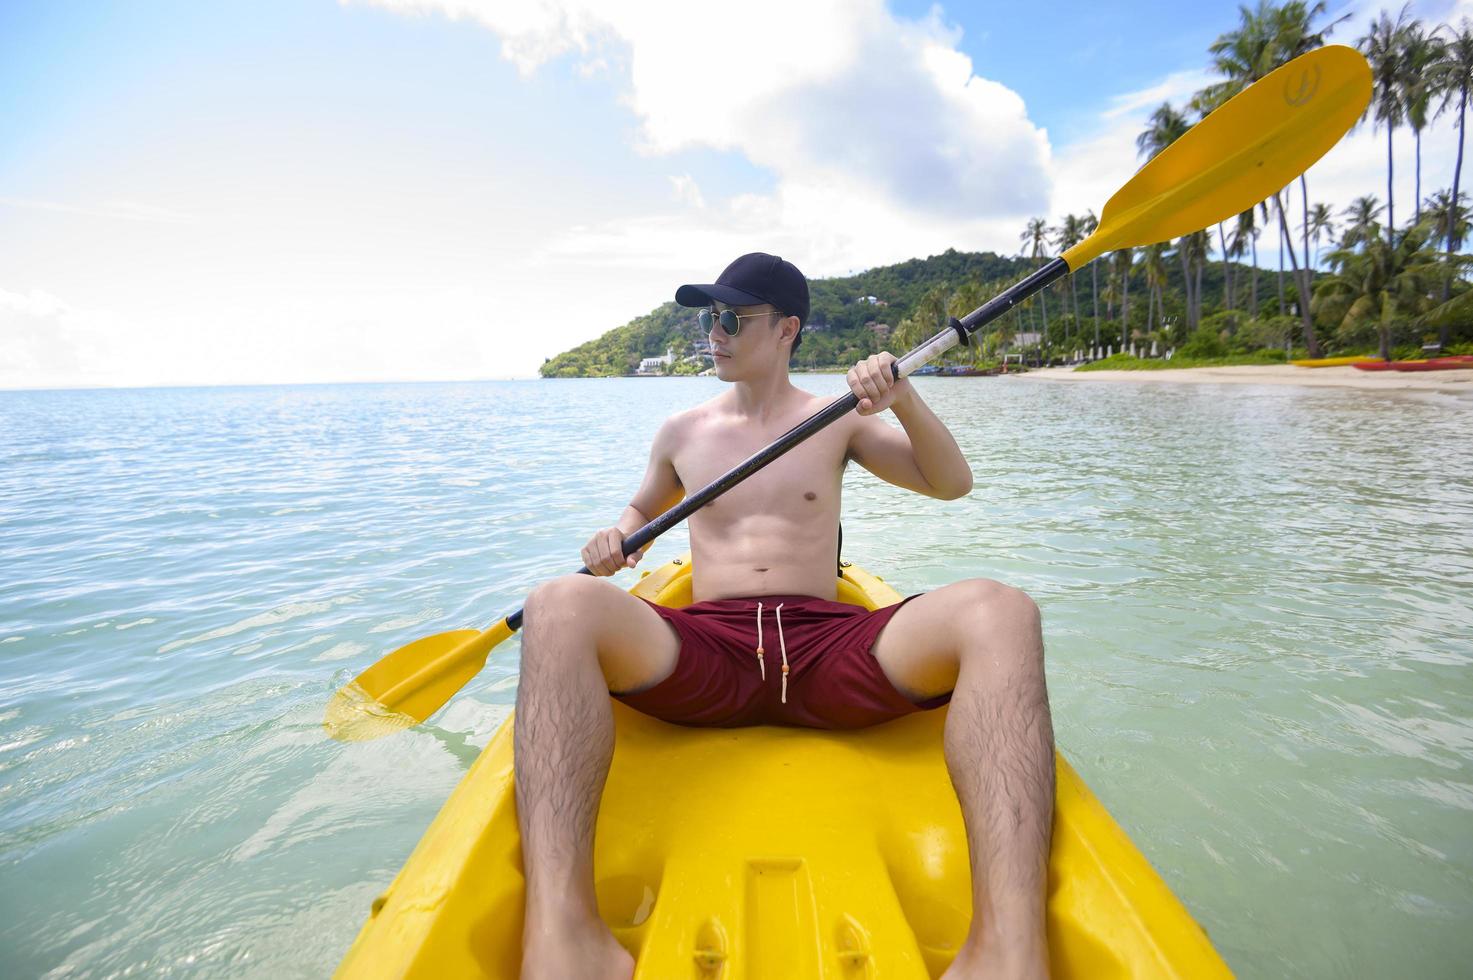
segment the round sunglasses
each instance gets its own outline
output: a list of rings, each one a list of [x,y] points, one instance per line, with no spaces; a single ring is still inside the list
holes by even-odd
[[[724,332],[731,337],[736,337],[741,327],[741,320],[749,318],[760,317],[783,316],[779,311],[771,311],[755,314],[740,315],[729,309],[722,310],[718,313],[710,309],[701,309],[698,314],[698,321],[702,330],[709,332],[714,322],[719,324]]]

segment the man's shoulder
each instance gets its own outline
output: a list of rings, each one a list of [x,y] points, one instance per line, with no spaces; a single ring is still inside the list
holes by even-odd
[[[694,427],[717,418],[725,411],[724,392],[698,404],[673,414],[666,419],[663,427],[675,432],[687,431]]]
[[[655,439],[673,449],[693,436],[699,427],[710,420],[717,412],[718,397],[675,413],[666,418],[660,428]]]

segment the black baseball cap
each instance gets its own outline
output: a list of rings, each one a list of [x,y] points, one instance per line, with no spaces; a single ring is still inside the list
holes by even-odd
[[[796,267],[780,257],[761,252],[753,252],[741,256],[729,264],[714,284],[682,285],[675,294],[676,303],[686,307],[701,307],[716,302],[740,306],[770,304],[785,314],[798,317],[801,326],[806,323],[810,308],[808,281]]]

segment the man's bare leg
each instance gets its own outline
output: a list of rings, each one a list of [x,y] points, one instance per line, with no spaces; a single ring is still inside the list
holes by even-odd
[[[555,580],[533,591],[525,605],[521,671],[514,726],[515,783],[526,886],[522,971],[523,979],[631,978],[635,962],[598,917],[593,870],[594,831],[601,797],[613,753],[614,730],[609,690],[630,691],[652,686],[673,672],[679,650],[675,632],[642,602],[610,584],[576,574]]]
[[[970,580],[918,597],[897,613],[875,644],[874,654],[896,688],[918,700],[953,690],[944,733],[945,757],[964,817],[969,846],[974,910],[971,930],[946,977],[1045,977],[1048,970],[1045,906],[1054,796],[1054,744],[1044,676],[1042,636],[1037,606],[1022,592],[987,580]]]

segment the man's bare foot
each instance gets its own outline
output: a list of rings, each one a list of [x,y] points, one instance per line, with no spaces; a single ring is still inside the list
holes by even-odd
[[[599,919],[590,922],[568,925],[555,929],[549,928],[527,929],[524,935],[521,980],[568,980],[574,978],[593,980],[632,980],[636,961]]]
[[[969,940],[962,948],[955,959],[942,976],[942,980],[973,980],[979,978],[1006,980],[1047,980],[1049,973],[1046,953],[1041,951],[1031,953],[1025,950],[1004,950],[1000,943],[976,943]]]

